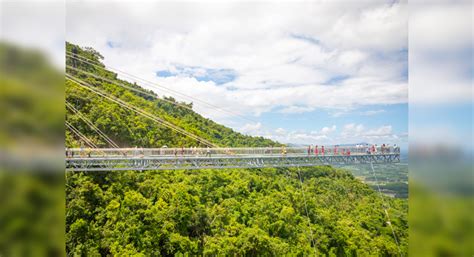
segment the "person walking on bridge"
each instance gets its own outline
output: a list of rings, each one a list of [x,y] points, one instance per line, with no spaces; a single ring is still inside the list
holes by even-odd
[[[82,143],[81,142],[80,149],[79,153],[80,157],[84,157],[84,144]]]
[[[209,146],[207,146],[206,151],[206,157],[211,157],[211,148],[210,150]]]

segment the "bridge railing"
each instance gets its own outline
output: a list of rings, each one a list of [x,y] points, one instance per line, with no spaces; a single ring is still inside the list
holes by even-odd
[[[125,157],[123,158],[138,157],[194,157],[231,156],[312,156],[321,155],[330,156],[353,155],[364,155],[399,154],[399,147],[389,146],[385,147],[379,146],[375,147],[369,146],[325,146],[323,151],[322,147],[308,149],[308,147],[266,147],[244,148],[154,148],[122,148],[118,149],[114,148],[76,148],[66,149],[66,158],[100,157],[107,158],[107,157],[116,158]]]

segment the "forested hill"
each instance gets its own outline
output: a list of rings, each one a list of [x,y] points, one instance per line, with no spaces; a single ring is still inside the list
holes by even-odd
[[[192,110],[192,103],[179,103],[174,99],[169,97],[164,100],[160,99],[153,91],[147,90],[134,83],[130,83],[117,78],[117,73],[105,70],[101,61],[104,57],[92,48],[80,47],[70,43],[66,43],[66,49],[68,53],[66,58],[67,72],[97,88],[143,110],[171,123],[193,134],[203,138],[219,146],[237,147],[242,146],[275,146],[279,144],[263,137],[253,137],[244,135],[224,126],[218,124],[198,114]],[[95,125],[113,140],[121,147],[131,147],[135,146],[148,147],[181,147],[200,146],[195,140],[174,131],[118,105],[86,89],[80,87],[73,82],[66,80],[66,99],[90,120],[94,121]],[[100,147],[109,147],[102,139],[73,112],[68,111],[66,115],[69,122],[87,137]],[[80,145],[78,139],[70,131],[66,131],[66,145],[70,147],[76,147]],[[173,85],[165,85],[170,89]],[[91,74],[84,73],[79,70],[88,72]],[[80,60],[86,60],[88,63]]]

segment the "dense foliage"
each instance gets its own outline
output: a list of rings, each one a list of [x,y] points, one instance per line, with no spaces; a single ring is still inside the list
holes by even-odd
[[[381,198],[368,186],[359,182],[349,173],[329,167],[300,169],[304,192],[302,191],[297,170],[277,169],[246,170],[240,169],[185,171],[115,172],[82,173],[84,172],[67,173],[67,251],[71,254],[86,255],[163,256],[185,253],[192,255],[231,256],[271,256],[292,255],[306,256],[314,254],[332,256],[398,256],[398,250],[383,211]],[[407,239],[406,200],[388,199],[392,223],[404,253],[406,253]]]
[[[343,256],[398,256],[399,251],[385,216],[383,202],[387,204],[401,252],[406,255],[407,243],[407,209],[406,200],[382,198],[368,186],[355,179],[350,173],[330,167],[314,167],[301,169],[238,169],[183,171],[72,172],[66,173],[66,249],[69,255],[84,256],[112,255],[125,256],[171,256],[175,255],[238,256],[306,256],[310,255]],[[144,147],[179,146],[196,146],[196,142],[150,121],[71,83],[66,81],[66,98],[108,135],[122,146],[140,145]],[[219,145],[232,146],[266,146],[279,144],[267,139],[242,135],[201,116],[192,111],[126,88],[80,73],[68,68],[68,72],[111,94]],[[118,79],[116,74],[67,57],[67,64],[93,73],[133,88],[143,89],[136,85]],[[65,118],[100,146],[106,146],[77,116],[69,112]],[[67,43],[67,50],[99,63],[103,56],[92,49],[84,49]],[[79,141],[67,132],[66,141],[67,146],[79,146]]]

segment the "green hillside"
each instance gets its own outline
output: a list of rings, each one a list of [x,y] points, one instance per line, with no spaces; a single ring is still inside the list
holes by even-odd
[[[97,88],[123,100],[130,104],[135,106],[209,141],[220,146],[270,146],[279,144],[270,140],[259,137],[252,137],[238,133],[229,128],[218,124],[206,118],[183,106],[192,107],[192,103],[180,103],[180,107],[169,102],[177,102],[172,98],[168,98],[164,101],[157,98],[155,93],[123,80],[117,79],[117,74],[97,67],[105,65],[100,63],[102,56],[94,50],[89,48],[81,48],[68,42],[66,46],[67,51],[86,58],[97,64],[96,66],[69,57],[65,58],[67,65],[96,75],[109,80],[109,82],[67,67],[67,72]],[[124,108],[86,89],[79,87],[73,82],[66,80],[66,99],[83,113],[86,117],[95,122],[96,126],[115,141],[120,147],[131,147],[135,146],[150,147],[158,147],[167,146],[182,147],[199,146],[199,143],[194,140]],[[68,111],[66,118],[70,123],[98,145],[102,147],[108,146],[100,137],[75,115]],[[80,145],[77,139],[71,135],[70,131],[66,131],[66,145],[72,147]],[[146,94],[137,92],[137,90],[148,92]]]
[[[286,168],[205,170],[183,171],[70,172],[66,173],[66,250],[68,255],[83,256],[315,256],[399,256],[399,250],[385,216],[383,204],[387,207],[402,254],[407,255],[408,228],[407,221],[407,200],[383,198],[371,188],[356,179],[347,171],[325,166],[297,169]],[[266,139],[242,135],[203,117],[186,108],[176,106],[148,95],[135,92],[132,88],[143,90],[137,85],[118,80],[116,74],[67,58],[67,64],[126,85],[129,89],[69,70],[68,72],[109,93],[221,146],[266,146],[279,144]],[[134,114],[70,82],[66,82],[66,98],[103,131],[121,146],[159,147],[164,146],[197,146],[195,141]],[[66,119],[100,146],[107,146],[77,116],[68,111]],[[67,50],[98,62],[102,59],[101,55],[93,50],[67,44]],[[78,146],[80,142],[67,131],[66,138],[68,146]]]

